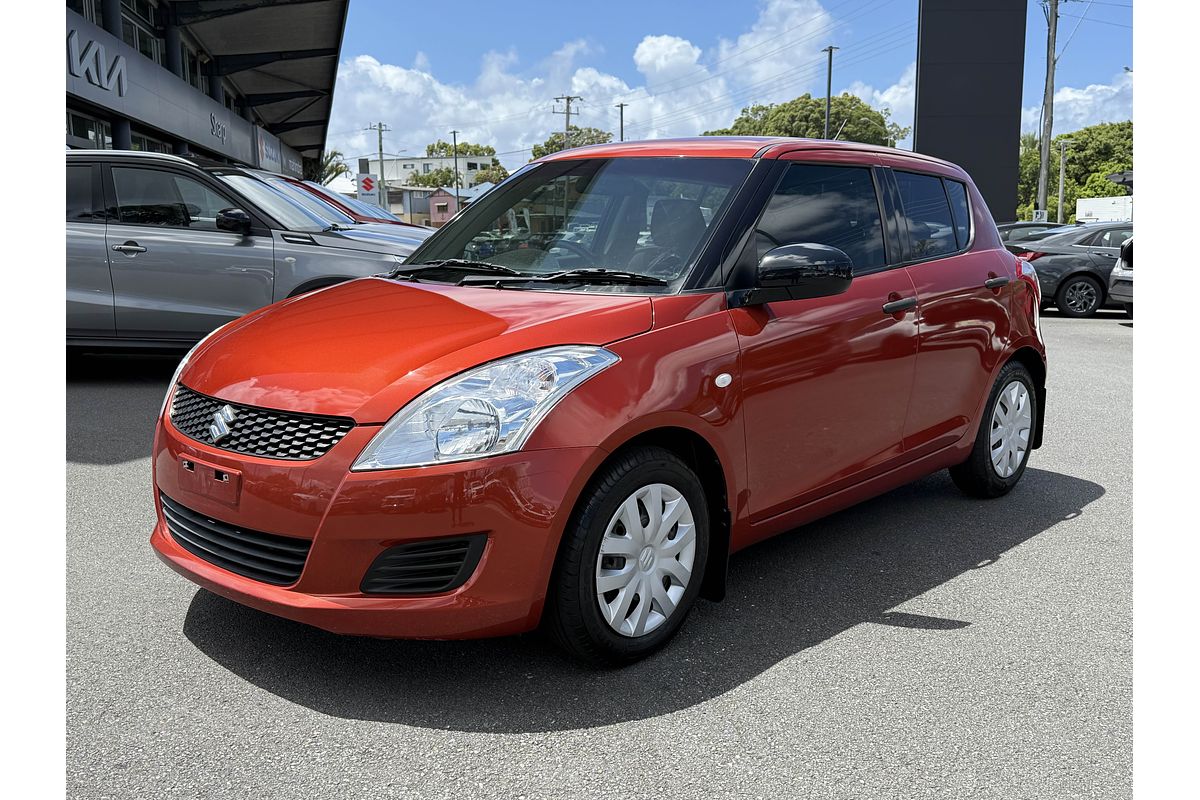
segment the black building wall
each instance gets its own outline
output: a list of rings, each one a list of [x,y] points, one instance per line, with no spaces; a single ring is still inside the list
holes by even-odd
[[[1013,220],[1016,208],[1019,161],[1019,144],[1027,7],[1027,0],[920,0],[914,129],[914,150],[958,163],[972,176],[997,222]]]

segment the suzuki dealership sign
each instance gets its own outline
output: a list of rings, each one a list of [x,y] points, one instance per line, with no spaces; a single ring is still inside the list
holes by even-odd
[[[357,175],[358,199],[382,207],[383,205],[380,201],[380,187],[378,177],[372,174],[360,173]]]

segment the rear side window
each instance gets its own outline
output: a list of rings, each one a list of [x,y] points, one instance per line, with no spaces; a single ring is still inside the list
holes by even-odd
[[[97,214],[94,205],[93,169],[91,165],[69,165],[66,170],[66,221],[71,222],[88,222],[103,219],[103,215]]]
[[[234,205],[200,182],[182,175],[156,169],[113,167],[112,172],[120,222],[208,230],[216,230],[215,219],[219,210]]]
[[[970,237],[970,212],[965,185],[958,181],[945,179],[944,184],[947,195],[949,199],[954,222],[955,236],[959,250],[967,247]]]
[[[910,258],[921,259],[955,252],[958,248],[953,220],[946,192],[939,177],[898,171],[894,173],[900,191],[903,214],[907,222],[911,248]]]
[[[886,262],[879,204],[869,168],[834,165],[811,165],[797,164],[790,167],[769,202],[756,230],[756,242],[759,260],[770,249],[787,244],[816,243],[839,248],[850,257],[857,272],[884,266]]]

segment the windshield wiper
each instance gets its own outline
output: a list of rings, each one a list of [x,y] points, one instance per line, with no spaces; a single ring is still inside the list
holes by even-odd
[[[400,265],[385,275],[393,279],[401,276],[408,277],[424,272],[447,268],[464,271],[485,274],[498,274],[506,276],[521,276],[525,274],[505,266],[483,261],[475,261],[463,259],[446,259],[435,261]]]
[[[521,275],[500,278],[484,277],[473,280],[469,276],[460,281],[460,285],[507,285],[517,283],[571,283],[660,286],[669,286],[669,281],[654,276],[632,272],[599,268],[581,268],[535,276]]]

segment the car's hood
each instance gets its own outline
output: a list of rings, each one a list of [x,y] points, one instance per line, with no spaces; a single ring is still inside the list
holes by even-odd
[[[369,252],[384,253],[406,256],[412,252],[431,235],[432,231],[427,231],[421,228],[381,223],[362,223],[330,231],[313,234],[315,240],[322,246],[329,246]]]
[[[361,423],[383,423],[407,401],[445,378],[482,363],[519,352],[563,344],[605,344],[649,330],[652,322],[651,302],[647,297],[557,292],[521,291],[391,281],[383,278],[365,278],[338,285],[266,307],[231,324],[194,352],[180,381],[196,391],[236,403],[307,413],[352,417]]]

